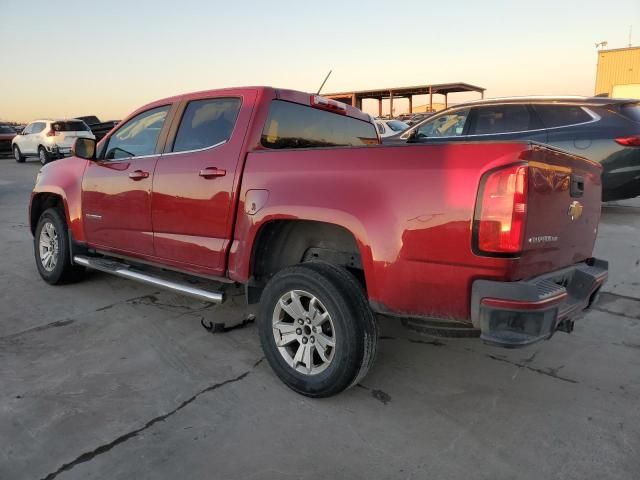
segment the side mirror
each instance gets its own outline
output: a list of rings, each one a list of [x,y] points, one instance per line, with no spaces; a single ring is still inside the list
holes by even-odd
[[[71,155],[74,156],[92,161],[95,160],[96,154],[96,140],[89,138],[77,138],[74,143],[71,149]]]
[[[407,138],[407,143],[409,143],[413,142],[417,139],[418,133],[418,127],[410,132]]]

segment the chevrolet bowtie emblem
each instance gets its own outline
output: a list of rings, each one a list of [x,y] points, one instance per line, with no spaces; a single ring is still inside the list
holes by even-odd
[[[572,221],[580,217],[582,213],[583,209],[583,208],[582,204],[578,201],[573,201],[570,205],[567,213],[571,218]]]

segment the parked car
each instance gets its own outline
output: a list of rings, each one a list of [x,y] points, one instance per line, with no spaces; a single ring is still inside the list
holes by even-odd
[[[397,134],[409,128],[409,125],[401,121],[392,119],[390,120],[376,119],[375,122],[376,127],[381,138]]]
[[[353,107],[312,94],[261,86],[198,92],[157,101],[136,110],[98,144],[93,139],[77,138],[73,157],[42,167],[31,196],[29,221],[34,240],[36,266],[43,280],[53,285],[80,278],[86,267],[176,291],[215,304],[225,300],[225,285],[244,284],[248,303],[259,302],[258,329],[265,356],[276,374],[293,390],[312,397],[330,396],[358,383],[372,365],[378,337],[375,313],[403,318],[409,324],[435,321],[444,331],[477,333],[484,341],[507,347],[524,346],[573,328],[573,320],[593,304],[607,275],[607,263],[591,257],[600,213],[600,164],[530,142],[495,142],[382,147],[370,117]],[[166,269],[222,281],[218,292],[166,277]]]
[[[0,124],[0,155],[12,155],[12,149],[11,147],[13,138],[16,136],[16,132],[14,128],[10,125],[6,124]]]
[[[99,120],[97,116],[91,115],[89,116],[80,116],[74,118],[84,121],[88,125],[92,133],[94,134],[97,141],[101,140],[106,134],[116,126],[120,122],[117,120],[111,120],[103,122]]]
[[[83,121],[76,119],[44,119],[34,121],[27,125],[22,132],[13,139],[12,148],[15,160],[20,163],[25,161],[26,157],[37,156],[43,165],[51,161],[68,155],[76,138],[89,138],[95,140],[95,136],[91,132],[89,128]]]
[[[640,103],[636,100],[595,97],[518,97],[512,98],[482,100],[459,105],[440,112],[398,135],[385,138],[385,143],[430,143],[471,141],[532,140],[548,144],[574,154],[599,162],[603,167],[603,201],[631,198],[640,195]]]

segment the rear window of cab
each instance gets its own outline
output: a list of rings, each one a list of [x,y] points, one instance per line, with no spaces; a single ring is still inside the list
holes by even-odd
[[[279,100],[273,100],[270,106],[269,115],[262,133],[261,142],[264,147],[275,149],[356,146],[370,145],[379,143],[374,124],[362,120],[295,103]]]

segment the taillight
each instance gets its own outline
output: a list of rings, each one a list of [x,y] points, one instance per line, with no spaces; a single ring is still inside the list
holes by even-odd
[[[625,146],[640,147],[640,135],[634,135],[636,136],[620,137],[615,139],[616,142],[621,145]]]
[[[527,208],[527,198],[528,166],[514,165],[487,173],[482,179],[474,221],[474,241],[479,252],[512,254],[521,252],[525,227]]]
[[[53,136],[54,136],[58,133],[54,130],[52,129],[47,132],[46,136],[50,137]]]
[[[312,107],[330,111],[341,114],[346,115],[347,111],[347,107],[346,104],[330,99],[328,99],[319,95],[311,95],[310,102]]]

